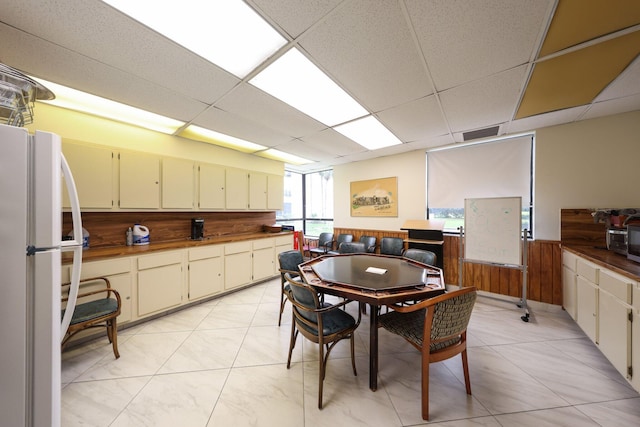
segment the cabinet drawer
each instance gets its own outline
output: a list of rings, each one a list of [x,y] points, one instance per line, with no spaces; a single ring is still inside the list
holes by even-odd
[[[274,239],[270,238],[263,238],[265,239],[261,239],[253,241],[252,244],[253,250],[256,250],[268,248],[272,248],[274,245]]]
[[[598,283],[597,279],[598,277],[598,269],[597,265],[584,260],[577,258],[577,264],[576,268],[577,274],[581,276],[589,281],[593,283]]]
[[[609,293],[623,302],[631,305],[632,297],[632,284],[631,280],[604,269],[599,271],[599,285],[601,289]]]
[[[82,279],[102,276],[116,275],[122,273],[126,273],[131,271],[131,263],[130,258],[121,258],[112,260],[91,262],[87,263],[83,263],[82,267],[81,276]]]
[[[138,258],[138,269],[142,270],[174,264],[178,264],[182,262],[182,255],[180,251],[175,251],[173,252],[168,252],[151,255]]]
[[[576,265],[578,257],[574,254],[565,250],[562,254],[562,264],[567,267],[571,270],[575,272],[576,270]]]
[[[219,257],[223,255],[223,246],[219,245],[214,245],[210,246],[202,247],[199,248],[189,249],[188,257],[189,261],[201,260],[202,259]]]
[[[245,252],[250,252],[251,250],[251,243],[250,241],[246,241],[244,242],[240,242],[225,244],[224,249],[225,255],[227,255]]]
[[[276,237],[275,240],[275,244],[276,246],[280,246],[292,243],[293,245],[294,235],[292,234],[288,235],[285,235]]]

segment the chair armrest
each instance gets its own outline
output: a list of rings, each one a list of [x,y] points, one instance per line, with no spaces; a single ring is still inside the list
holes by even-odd
[[[94,282],[103,281],[105,288],[96,289],[92,291],[80,293],[77,296],[78,299],[92,295],[102,293],[106,293],[108,299],[111,295],[113,293],[119,306],[121,306],[121,298],[119,292],[111,287],[109,279],[105,277],[96,277],[94,278],[84,279],[80,281],[80,285]],[[64,302],[68,301],[68,297],[66,298],[62,298],[60,302]],[[69,283],[65,283],[61,286],[69,286]]]

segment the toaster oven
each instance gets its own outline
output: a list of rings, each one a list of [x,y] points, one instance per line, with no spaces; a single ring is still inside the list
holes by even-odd
[[[612,251],[627,256],[627,229],[608,228],[606,236],[607,249]]]

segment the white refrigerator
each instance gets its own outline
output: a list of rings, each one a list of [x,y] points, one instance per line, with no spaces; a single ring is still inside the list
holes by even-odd
[[[0,425],[16,427],[60,427],[61,397],[61,340],[69,324],[77,296],[82,253],[82,227],[77,196],[72,176],[62,154],[60,136],[42,131],[31,135],[23,128],[0,125],[0,275],[2,283],[0,293]],[[64,250],[73,252],[72,285],[65,318],[61,320],[61,254]],[[71,241],[62,241],[62,222],[61,189],[64,181],[71,200],[74,237]]]

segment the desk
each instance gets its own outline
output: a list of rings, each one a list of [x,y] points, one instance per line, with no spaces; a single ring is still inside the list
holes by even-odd
[[[378,357],[378,308],[385,305],[407,301],[420,300],[436,296],[444,292],[445,284],[441,269],[400,257],[370,254],[344,254],[333,256],[323,256],[300,264],[299,268],[303,280],[323,293],[338,296],[370,305],[370,376],[369,381],[370,389],[375,391],[377,387]],[[371,268],[381,270],[377,272],[371,272]]]

